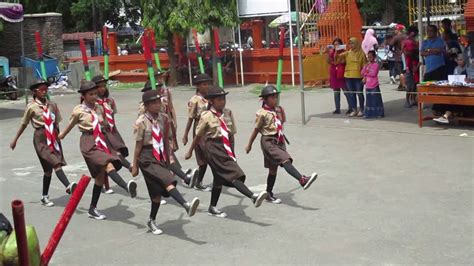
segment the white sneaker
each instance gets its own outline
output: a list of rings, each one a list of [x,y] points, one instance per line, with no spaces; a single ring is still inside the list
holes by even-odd
[[[228,215],[224,212],[220,210],[216,207],[210,206],[208,210],[208,215],[217,217],[222,218],[228,217],[226,216]]]
[[[359,111],[357,114],[357,117],[363,117],[364,115],[363,111]]]
[[[390,84],[393,84],[391,85],[395,84],[396,80],[394,76],[391,76],[390,79]]]
[[[194,170],[190,168],[186,169],[182,169],[183,172],[187,175],[188,175]]]
[[[253,203],[256,208],[260,207],[263,202],[267,197],[268,193],[265,191],[263,191],[258,194],[255,193],[252,198]]]
[[[152,232],[152,234],[156,235],[160,235],[164,232],[160,229],[159,229],[155,222],[155,220],[151,220],[151,219],[147,222],[147,226],[150,232]]]
[[[104,191],[105,194],[112,194],[115,192],[113,190],[109,188],[109,189]]]
[[[50,202],[49,197],[47,194],[46,196],[42,196],[41,202],[43,206],[49,207],[53,207],[55,205],[51,200]]]
[[[160,201],[160,205],[166,205],[167,203],[167,201],[163,199]]]
[[[449,124],[449,120],[443,116],[437,118],[435,118],[432,120],[438,123],[445,124]]]
[[[349,117],[353,117],[357,115],[357,112],[356,111],[352,111],[349,115]]]

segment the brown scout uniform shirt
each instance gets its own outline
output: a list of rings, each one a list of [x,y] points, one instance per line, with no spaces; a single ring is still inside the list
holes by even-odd
[[[139,116],[134,125],[134,137],[135,141],[143,141],[143,146],[153,145],[153,141],[152,132],[153,125],[151,121],[143,114]],[[166,115],[161,113],[160,113],[157,119],[162,135],[166,134],[165,133],[165,129],[164,122],[168,119]]]
[[[258,110],[256,114],[255,127],[262,135],[267,136],[271,135],[275,135],[278,133],[277,130],[275,123],[274,115],[269,111],[262,108]],[[283,123],[281,111],[280,113],[280,109],[281,110],[278,106],[276,109],[276,113],[281,122]]]
[[[89,132],[93,131],[93,128],[91,111],[95,111],[96,110],[91,110],[83,105],[84,104],[80,104],[76,106],[75,106],[71,115],[70,122],[70,123],[77,124],[80,131],[83,132]],[[97,114],[98,120],[99,120],[99,124],[103,125],[103,118],[101,115]]]
[[[209,110],[202,112],[199,122],[196,129],[196,136],[207,136],[205,137],[213,139],[222,137],[220,129],[220,122],[217,116]],[[223,109],[224,116],[224,120],[230,132],[229,133],[230,136],[236,134],[236,126],[234,118],[231,109]]]
[[[28,104],[25,110],[24,114],[22,118],[21,124],[26,126],[30,121],[32,126],[36,129],[44,127],[43,114],[43,110],[37,102],[33,100],[32,102]],[[56,103],[50,101],[46,101],[48,108],[52,114],[52,118],[55,124],[59,124],[62,119],[58,108]]]

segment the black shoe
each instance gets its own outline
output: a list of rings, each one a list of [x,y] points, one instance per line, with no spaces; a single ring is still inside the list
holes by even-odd
[[[268,193],[265,191],[263,191],[258,194],[256,192],[252,197],[252,202],[253,202],[255,207],[257,208],[260,207],[263,202],[267,197]]]
[[[193,188],[196,184],[199,174],[199,170],[197,169],[193,169],[187,174],[186,183],[187,184],[189,188]]]
[[[194,189],[199,190],[206,192],[210,192],[212,190],[209,186],[205,186],[202,184],[203,183],[197,182],[194,187]]]
[[[350,109],[348,109],[345,114],[346,115],[348,115],[352,113],[352,110]]]
[[[106,216],[100,213],[97,209],[98,208],[92,207],[91,206],[88,212],[88,216],[91,218],[98,219],[96,220],[101,220],[106,219]]]
[[[127,189],[129,194],[131,197],[131,198],[135,198],[137,194],[137,184],[134,180],[130,180],[127,185]]]
[[[222,218],[228,217],[226,216],[228,215],[224,212],[220,210],[216,207],[214,206],[210,206],[208,210],[208,215],[217,217]]]
[[[198,198],[194,198],[191,202],[192,203],[185,203],[184,209],[185,208],[187,212],[189,217],[190,217],[194,216],[199,205],[200,201]]]
[[[155,222],[155,220],[151,220],[151,219],[147,222],[147,226],[150,232],[155,235],[159,235],[163,233],[164,232],[160,229],[158,227]]]
[[[71,195],[73,193],[77,186],[77,183],[75,182],[73,182],[69,184],[66,189],[66,193]]]
[[[274,197],[273,193],[268,193],[266,200],[271,203],[276,204],[280,204],[282,201],[279,199],[275,197]]]
[[[337,110],[333,111],[334,116],[336,114],[341,114],[341,111],[340,110]]]

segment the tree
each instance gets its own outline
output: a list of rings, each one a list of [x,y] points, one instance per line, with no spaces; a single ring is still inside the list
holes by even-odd
[[[174,37],[174,33],[182,36],[188,32],[191,26],[188,23],[188,17],[184,14],[179,13],[187,2],[180,0],[142,0],[141,3],[142,4],[143,18],[142,24],[145,28],[149,27],[153,29],[158,38],[167,41],[167,51],[170,64],[171,77],[169,81],[170,85],[175,85],[177,78],[177,60],[175,56]]]
[[[106,21],[116,27],[125,25],[127,22],[134,28],[135,24],[141,20],[141,11],[140,0],[24,0],[22,3],[24,7],[25,13],[34,13],[57,12],[62,14],[64,31],[66,32],[77,31],[96,31],[101,29]]]
[[[408,22],[407,16],[408,10],[408,0],[396,1],[391,1],[369,0],[365,0],[363,1],[359,1],[360,11],[365,21],[365,25],[370,25],[376,22],[380,22],[383,24],[387,25],[394,22],[405,24]]]
[[[206,29],[210,29],[212,58],[213,62],[213,74],[214,84],[218,83],[217,74],[217,58],[215,48],[213,44],[214,42],[214,36],[212,33],[212,28],[227,27],[231,27],[236,26],[239,21],[237,14],[237,8],[235,0],[188,0],[183,2],[183,9],[172,14],[171,19],[178,18],[183,14],[188,18],[183,26],[191,26],[200,32],[204,32]],[[175,21],[181,21],[183,20],[177,19]]]

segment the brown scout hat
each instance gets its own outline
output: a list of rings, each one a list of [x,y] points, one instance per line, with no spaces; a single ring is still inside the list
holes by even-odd
[[[158,99],[162,98],[161,97],[161,96],[157,90],[148,90],[150,91],[145,91],[142,96],[142,102],[144,103]]]
[[[90,81],[86,81],[79,87],[81,88],[77,91],[80,93],[84,93],[90,90],[94,89],[98,87],[95,82]]]
[[[29,89],[33,91],[34,90],[41,86],[42,85],[50,86],[48,85],[50,84],[46,81],[42,79],[40,79],[36,80],[32,85],[30,85]]]
[[[218,97],[227,95],[230,92],[225,92],[222,88],[215,86],[213,87],[212,87],[208,90],[208,94],[204,97],[207,99],[215,98]]]

